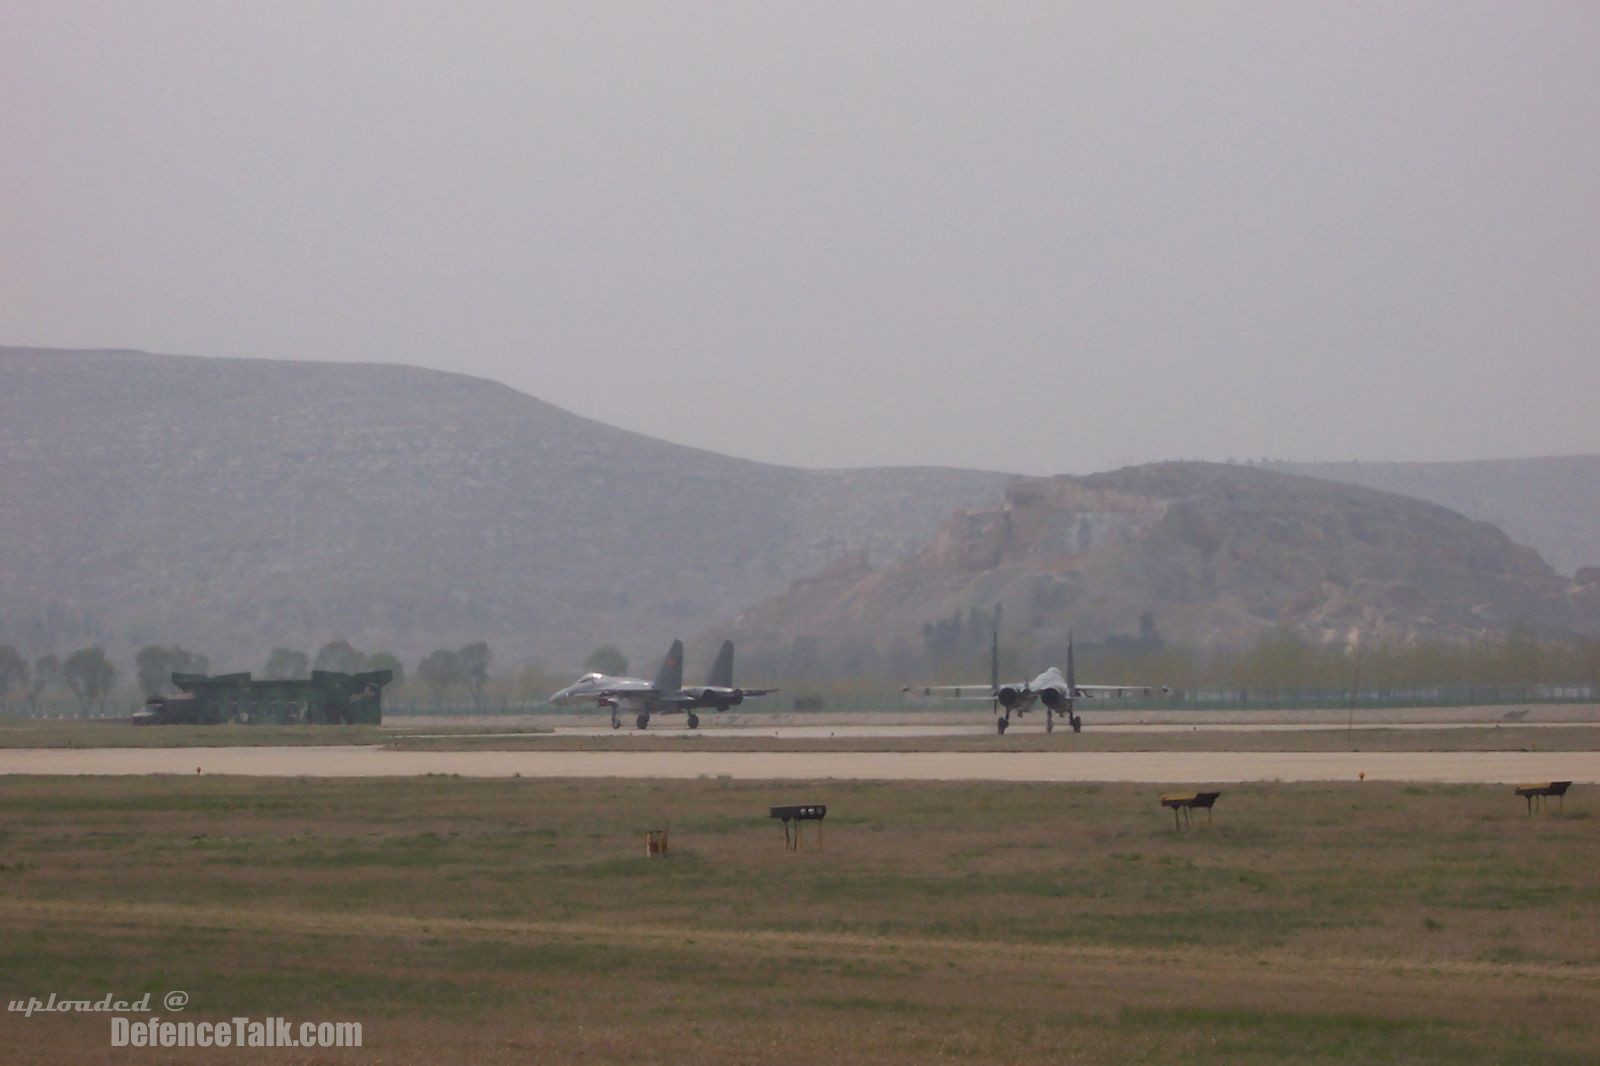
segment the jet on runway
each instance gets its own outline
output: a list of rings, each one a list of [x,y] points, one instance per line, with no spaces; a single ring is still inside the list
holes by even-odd
[[[611,727],[620,728],[622,713],[635,714],[636,729],[646,729],[653,714],[685,714],[689,729],[699,728],[699,716],[693,712],[700,707],[713,707],[719,711],[741,703],[747,697],[767,694],[777,689],[741,689],[732,685],[733,644],[726,640],[704,685],[684,690],[682,684],[683,644],[674,640],[653,681],[593,673],[586,674],[571,685],[553,694],[548,701],[553,704],[567,705],[593,701],[600,707],[611,707]]]
[[[558,706],[594,701],[599,707],[610,707],[612,728],[621,727],[620,714],[624,712],[635,714],[636,728],[647,729],[651,714],[687,713],[689,728],[698,728],[699,721],[681,697],[683,646],[681,641],[674,639],[652,683],[638,678],[589,673],[550,696],[549,702]]]
[[[1004,734],[1008,729],[1013,711],[1020,716],[1041,702],[1046,708],[1046,732],[1053,732],[1055,719],[1059,715],[1065,717],[1074,732],[1082,732],[1082,718],[1073,711],[1076,699],[1120,697],[1131,694],[1150,695],[1157,688],[1150,686],[1122,685],[1080,685],[1076,681],[1072,638],[1069,633],[1066,674],[1053,665],[1029,681],[1002,685],[998,677],[998,639],[996,634],[991,657],[991,681],[989,686],[907,686],[903,692],[917,692],[925,696],[940,695],[966,699],[989,699],[995,711],[997,733]],[[1170,691],[1165,685],[1159,691]]]

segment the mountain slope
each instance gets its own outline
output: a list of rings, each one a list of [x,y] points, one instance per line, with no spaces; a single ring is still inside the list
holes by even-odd
[[[174,641],[208,654],[218,666],[251,667],[275,644],[312,649],[335,636],[412,657],[433,648],[487,638],[502,662],[574,663],[602,641],[617,641],[640,659],[656,655],[669,638],[736,610],[851,550],[890,560],[922,546],[952,509],[1000,499],[1006,475],[930,468],[808,471],[759,464],[662,442],[587,420],[490,381],[416,368],[178,357],[132,352],[78,352],[0,348],[0,489],[6,527],[0,542],[0,638],[37,653],[101,639],[119,648]]]
[[[1600,566],[1600,455],[1439,463],[1272,463],[1274,469],[1345,482],[1433,502],[1500,527],[1516,541],[1535,547],[1556,570],[1569,575],[1586,566]]]
[[[1514,543],[1500,530],[1432,504],[1354,486],[1258,468],[1171,462],[1085,477],[1019,480],[1009,489],[1004,507],[962,512],[944,526],[932,546],[899,564],[878,568],[850,559],[743,613],[731,629],[750,664],[799,675],[827,664],[845,669],[925,662],[951,630],[985,638],[973,615],[1003,603],[1009,640],[1059,657],[1070,631],[1088,641],[1153,629],[1165,639],[1195,646],[1239,647],[1283,626],[1317,642],[1424,639],[1463,640],[1520,626],[1547,633],[1600,633],[1600,582],[1576,583],[1557,574],[1531,549]]]

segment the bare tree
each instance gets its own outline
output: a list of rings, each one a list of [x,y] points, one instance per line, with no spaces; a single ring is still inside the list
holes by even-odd
[[[474,706],[481,707],[483,703],[483,691],[489,678],[489,666],[492,656],[488,645],[483,642],[476,642],[460,649],[456,654],[461,678],[468,687]]]
[[[140,650],[135,658],[138,683],[145,696],[154,696],[171,689],[171,676],[174,672],[204,674],[209,671],[209,661],[206,656],[190,652],[176,645],[169,646],[151,645]]]
[[[314,670],[347,673],[355,673],[362,670],[366,661],[365,654],[357,650],[348,641],[340,639],[327,643],[318,651],[313,664]]]
[[[48,687],[59,687],[63,685],[62,664],[55,654],[44,654],[34,661],[32,678],[27,682],[26,693],[28,705],[31,711],[36,711],[39,698]]]
[[[266,678],[273,680],[290,680],[303,679],[309,677],[309,659],[305,652],[279,647],[271,650],[264,672]]]
[[[14,689],[25,694],[26,693],[31,671],[28,662],[11,645],[0,646],[0,706],[8,702],[11,693]]]
[[[390,683],[397,686],[404,683],[405,675],[404,668],[398,657],[388,652],[378,652],[367,655],[363,669],[367,671],[390,670],[392,677]]]
[[[584,667],[585,671],[597,672],[608,675],[617,676],[626,674],[629,664],[627,659],[615,645],[605,645],[594,650],[585,661]]]
[[[115,680],[117,669],[106,657],[103,648],[96,646],[77,650],[70,654],[61,667],[61,675],[66,684],[78,697],[83,709],[87,710],[97,707],[103,712],[106,698]]]
[[[446,689],[462,680],[460,660],[456,652],[446,649],[438,649],[426,656],[418,665],[417,674],[432,691],[435,701],[439,700]]]

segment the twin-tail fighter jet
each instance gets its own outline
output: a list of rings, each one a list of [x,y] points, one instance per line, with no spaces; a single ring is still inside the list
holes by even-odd
[[[1083,685],[1076,682],[1073,643],[1069,633],[1066,674],[1054,665],[1027,682],[1000,684],[999,676],[998,629],[997,625],[991,652],[991,678],[990,685],[908,686],[902,691],[927,696],[946,696],[962,699],[989,699],[996,715],[997,733],[1003,735],[1010,726],[1012,713],[1022,716],[1040,702],[1046,709],[1046,732],[1054,732],[1056,717],[1064,717],[1074,732],[1081,732],[1083,719],[1073,710],[1077,699],[1112,698],[1135,694],[1148,696],[1158,689],[1151,686],[1121,685]],[[1170,689],[1161,685],[1158,690],[1166,694]]]
[[[725,639],[708,674],[705,684],[682,689],[681,694],[690,698],[692,707],[711,707],[720,712],[741,704],[745,698],[765,695],[777,692],[777,688],[741,688],[733,684],[734,643]],[[695,719],[691,719],[691,729]]]
[[[778,690],[771,688],[744,689],[733,685],[733,643],[724,641],[704,685],[685,688],[682,684],[683,648],[682,641],[674,640],[653,681],[593,673],[586,674],[548,699],[551,704],[567,705],[594,701],[598,707],[610,707],[612,728],[620,728],[622,713],[634,713],[636,729],[647,729],[652,715],[685,714],[689,729],[699,728],[698,708],[711,707],[720,712],[742,703],[746,697],[765,695]]]

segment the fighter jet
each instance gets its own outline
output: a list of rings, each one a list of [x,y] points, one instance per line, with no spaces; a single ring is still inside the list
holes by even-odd
[[[637,678],[609,676],[598,673],[586,674],[571,685],[553,694],[549,699],[551,704],[563,705],[594,701],[598,706],[611,708],[612,728],[620,728],[622,713],[634,713],[637,729],[647,729],[652,714],[685,714],[689,729],[699,728],[699,717],[694,712],[697,707],[712,707],[719,711],[738,705],[747,697],[765,695],[777,689],[746,689],[733,686],[733,643],[725,641],[710,671],[706,684],[685,689],[682,685],[683,644],[675,639],[664,659],[653,683]]]
[[[652,714],[687,713],[687,723],[691,729],[698,727],[699,719],[692,711],[690,702],[681,691],[683,653],[682,641],[674,640],[662,662],[654,681],[592,673],[585,674],[572,684],[552,694],[548,702],[559,706],[594,701],[599,707],[611,707],[611,724],[614,729],[620,727],[620,713],[635,713],[636,728],[647,729]]]
[[[740,688],[733,685],[733,668],[734,646],[732,640],[724,640],[704,685],[683,689],[681,694],[690,698],[690,707],[712,707],[719,712],[742,703],[746,697],[760,696],[776,692],[777,688]]]
[[[1003,735],[1009,727],[1012,713],[1022,716],[1037,703],[1043,703],[1046,710],[1046,732],[1053,732],[1056,716],[1064,716],[1074,732],[1082,732],[1082,718],[1073,711],[1076,699],[1106,698],[1137,694],[1148,696],[1157,689],[1152,686],[1118,685],[1081,685],[1076,682],[1073,643],[1069,632],[1066,674],[1053,665],[1029,681],[1001,685],[998,674],[998,630],[997,626],[991,654],[991,681],[986,690],[983,686],[907,686],[903,692],[918,692],[924,696],[941,695],[965,699],[989,699],[996,714],[997,733]],[[1161,685],[1158,690],[1165,693],[1171,690]]]

